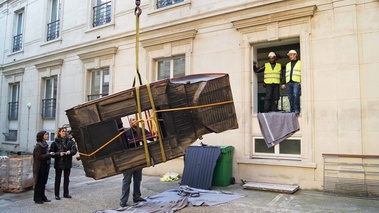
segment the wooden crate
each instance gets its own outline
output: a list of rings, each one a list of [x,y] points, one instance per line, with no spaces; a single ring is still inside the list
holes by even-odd
[[[0,174],[1,178],[0,180],[1,188],[6,192],[20,192],[24,191],[33,187],[33,155],[19,155],[6,157],[0,159]]]
[[[228,74],[222,73],[210,73],[190,75],[171,79],[159,80],[150,84],[152,97],[157,113],[158,122],[163,142],[161,151],[160,143],[156,140],[148,144],[148,152],[142,146],[132,148],[119,137],[115,137],[120,132],[116,120],[123,117],[135,114],[139,111],[137,107],[140,103],[141,110],[149,114],[152,108],[149,96],[149,91],[147,85],[141,85],[138,93],[135,87],[88,102],[86,102],[65,111],[70,123],[72,134],[77,143],[86,176],[99,179],[149,166],[146,155],[150,155],[152,165],[164,162],[162,155],[166,155],[166,161],[179,157],[184,156],[186,148],[201,136],[210,133],[219,133],[229,130],[238,128],[237,119]]]

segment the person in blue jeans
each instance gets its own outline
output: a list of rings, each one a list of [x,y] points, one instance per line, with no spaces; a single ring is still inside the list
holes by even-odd
[[[282,89],[287,89],[288,98],[290,103],[290,112],[294,112],[298,117],[300,113],[300,106],[301,84],[301,61],[297,59],[297,52],[294,50],[290,50],[287,55],[289,56],[290,62],[288,62],[286,66],[285,79],[285,83],[287,83],[281,86]]]
[[[133,202],[137,203],[139,202],[146,201],[145,199],[141,197],[141,192],[140,188],[142,179],[142,169],[138,169],[134,171],[123,172],[122,188],[122,192],[120,196],[120,206],[123,207],[127,206],[127,202],[129,197],[130,191],[130,185],[133,177]],[[127,141],[133,140],[134,138],[142,136],[142,128],[138,127],[138,123],[134,117],[133,117],[129,119],[130,127],[125,133],[125,134]],[[143,144],[137,143],[129,143],[128,141],[128,148],[131,148],[136,147],[141,145]],[[117,122],[119,130],[123,129],[123,125],[121,119],[118,119]],[[149,134],[150,132],[149,131],[145,129],[145,134]]]

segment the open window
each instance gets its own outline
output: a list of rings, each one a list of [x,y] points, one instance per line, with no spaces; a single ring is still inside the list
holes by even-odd
[[[276,54],[277,60],[276,62],[280,63],[282,67],[282,74],[285,74],[285,67],[289,60],[287,53],[293,49],[297,51],[298,55],[298,59],[300,59],[300,47],[299,40],[286,40],[278,42],[259,44],[253,46],[256,51],[256,58],[252,60],[257,61],[257,67],[265,66],[263,65],[268,62],[268,53],[273,52]],[[253,106],[256,106],[254,112],[254,113],[263,112],[264,110],[264,103],[266,92],[264,85],[264,73],[253,73],[253,78],[255,83],[253,91],[257,91],[253,95]],[[290,112],[290,106],[289,101],[287,95],[287,91],[280,89],[280,97],[278,105],[278,110],[283,111]]]

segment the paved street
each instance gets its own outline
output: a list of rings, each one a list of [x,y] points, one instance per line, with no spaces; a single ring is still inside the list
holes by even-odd
[[[295,194],[286,194],[258,191],[244,189],[240,184],[237,184],[226,187],[215,187],[211,190],[228,191],[247,196],[228,203],[215,206],[201,207],[187,207],[178,212],[180,213],[195,212],[213,213],[228,212],[295,212],[353,212],[370,213],[379,212],[379,200],[335,196],[333,195],[326,195],[322,192],[302,190],[297,191]],[[84,171],[81,165],[77,165],[72,170],[70,189],[70,194],[74,197],[71,199],[63,198],[57,202],[54,198],[54,168],[51,168],[50,175],[47,187],[47,196],[52,202],[41,205],[33,203],[33,191],[29,190],[21,193],[4,193],[0,198],[0,212],[21,213],[34,213],[86,212],[90,213],[99,210],[105,210],[114,209],[119,207],[119,198],[122,175],[115,176],[100,180],[94,180],[85,176]],[[178,182],[160,182],[160,177],[154,176],[144,176],[141,190],[144,197],[158,194],[169,189],[176,189],[179,187]],[[133,204],[129,201],[129,205]]]

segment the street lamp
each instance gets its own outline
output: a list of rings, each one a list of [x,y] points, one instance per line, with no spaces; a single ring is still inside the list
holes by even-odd
[[[28,112],[28,116],[27,131],[27,143],[26,150],[28,153],[29,149],[28,151],[29,136],[29,127],[30,113],[31,103],[29,103],[31,102],[27,103]]]

